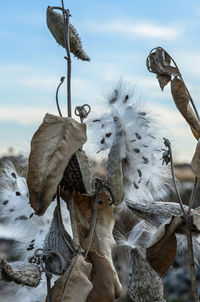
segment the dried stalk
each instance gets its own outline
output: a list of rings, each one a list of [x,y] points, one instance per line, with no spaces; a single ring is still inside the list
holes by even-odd
[[[195,181],[193,189],[191,194],[188,211],[187,214],[185,211],[182,200],[180,194],[176,185],[175,178],[173,161],[172,154],[171,145],[169,141],[170,140],[165,140],[165,144],[168,148],[170,154],[171,164],[171,169],[172,177],[180,205],[185,217],[186,217],[187,237],[188,252],[190,268],[191,282],[192,291],[194,299],[195,302],[199,302],[198,295],[197,281],[196,276],[194,258],[193,248],[192,239],[191,228],[193,223],[192,221],[192,217],[190,214],[192,207],[194,202],[198,179],[199,178],[195,177]]]
[[[64,5],[64,0],[61,0],[62,6],[62,10],[64,22],[64,35],[65,45],[67,56],[68,57],[65,57],[67,61],[67,101],[68,117],[69,117],[73,116],[71,114],[71,58],[70,51],[69,32],[69,17],[70,15],[69,10],[65,10]]]

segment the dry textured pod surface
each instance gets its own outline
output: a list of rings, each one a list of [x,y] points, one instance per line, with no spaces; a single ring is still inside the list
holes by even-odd
[[[113,282],[116,278],[116,274],[111,267],[110,264],[106,258],[98,254],[97,252],[93,251],[89,252],[89,259],[92,263],[91,282],[92,280],[93,288],[88,297],[87,302],[114,302],[115,298],[119,297],[119,296],[121,292],[122,291],[117,288],[116,289],[117,280]]]
[[[19,261],[11,263],[9,263],[5,260],[2,260],[1,265],[0,263],[0,268],[2,280],[9,281],[13,281],[18,284],[27,285],[32,287],[36,287],[39,285],[41,278],[41,274],[38,268],[35,264],[25,263],[23,261]]]
[[[176,238],[175,233],[179,227],[183,224],[183,221],[180,216],[172,216],[169,220],[162,225],[161,226],[154,235],[146,250],[146,258],[147,260],[155,271],[161,276],[169,269],[173,262],[176,255],[177,249],[177,242]]]
[[[69,267],[71,258],[74,251],[75,250],[73,242],[70,236],[64,228],[61,232],[61,230],[59,222],[59,216],[58,207],[56,206],[50,228],[46,236],[43,248],[46,251],[56,251],[56,252],[51,255],[51,260],[49,260],[46,264],[48,272],[49,271],[56,275],[60,275],[64,272],[62,271],[68,267]],[[61,255],[59,257],[57,253],[57,252]]]
[[[110,201],[108,193],[102,193],[99,195],[99,199],[105,202],[98,206],[98,210],[96,222],[94,235],[90,249],[90,251],[97,252],[101,256],[105,257],[107,260],[113,273],[112,283],[116,291],[115,295],[118,296],[121,291],[121,285],[119,281],[118,276],[115,270],[112,259],[112,248],[116,245],[112,233],[114,225],[114,207],[109,205]],[[74,193],[74,197],[75,213],[79,236],[82,248],[86,249],[88,243],[88,239],[90,227],[90,223],[92,219],[93,212],[95,201],[95,196],[89,196],[77,194]]]
[[[112,146],[108,156],[107,167],[107,179],[109,187],[113,195],[115,203],[115,205],[117,205],[121,203],[123,196],[123,180],[122,165],[121,156],[123,145],[122,138],[118,136],[116,137],[120,140],[118,142],[114,142],[113,146]],[[114,120],[115,124],[116,132],[119,132],[121,128],[120,122],[118,120]]]
[[[78,150],[75,154],[78,162],[82,177],[82,178],[86,192],[88,193],[86,194],[92,194],[92,175],[90,163],[84,151],[82,150]]]
[[[63,15],[54,11],[51,7],[47,7],[47,25],[50,31],[54,37],[58,44],[65,48],[64,35],[64,24]],[[82,46],[81,40],[76,30],[72,24],[69,24],[69,28],[70,46],[70,51],[79,59],[87,61],[90,61],[90,59],[83,49]]]
[[[128,282],[128,292],[131,299],[135,302],[164,302],[163,295],[163,286],[161,278],[158,275],[152,268],[149,264],[143,257],[139,250],[133,248],[130,252],[130,268]]]
[[[52,201],[56,193],[58,184],[59,184],[63,176],[64,171],[72,156],[86,141],[86,125],[78,123],[72,118],[66,118],[55,116],[47,113],[42,124],[33,136],[31,143],[31,152],[30,152],[28,169],[27,182],[29,190],[31,205],[38,215],[43,215],[49,205]]]
[[[195,138],[198,139],[200,138],[200,123],[197,118],[192,108],[189,103],[190,98],[189,97],[186,91],[186,88],[184,83],[182,80],[175,77],[171,82],[171,92],[175,103],[180,112],[183,116],[190,126],[193,134],[194,134]]]
[[[196,147],[195,153],[192,159],[191,166],[193,171],[197,177],[200,177],[200,141],[199,139]]]
[[[51,288],[52,300],[54,302],[86,302],[87,300],[88,295],[92,289],[93,286],[89,279],[89,276],[91,272],[92,266],[92,264],[85,261],[83,256],[80,255],[75,257],[72,261],[72,267],[71,271],[67,270],[58,280],[56,280],[54,285],[52,289]]]
[[[126,204],[131,211],[141,218],[145,219],[148,222],[157,227],[158,227],[171,217],[173,215],[177,216],[181,216],[182,215],[182,211],[179,203],[158,201],[146,203],[137,202],[126,199],[126,201],[125,199]],[[188,210],[188,206],[184,205],[185,212],[189,211]],[[194,214],[197,213],[196,211],[192,209],[190,212]]]

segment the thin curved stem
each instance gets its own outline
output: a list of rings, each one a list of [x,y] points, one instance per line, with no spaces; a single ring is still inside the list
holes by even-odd
[[[165,144],[168,148],[170,156],[170,162],[171,168],[172,178],[174,185],[175,189],[178,199],[180,205],[183,213],[185,216],[186,214],[183,204],[182,199],[180,195],[180,193],[177,187],[176,182],[174,170],[173,158],[172,153],[171,145],[170,141],[164,138],[165,142]]]
[[[196,193],[198,181],[198,177],[195,177],[194,185],[193,188],[190,199],[188,211],[187,215],[188,214],[189,216],[194,203]]]
[[[62,84],[64,81],[65,77],[61,77],[60,82],[57,88],[56,93],[56,103],[58,111],[60,116],[62,117],[62,114],[60,108],[58,99],[58,95],[59,89]]]

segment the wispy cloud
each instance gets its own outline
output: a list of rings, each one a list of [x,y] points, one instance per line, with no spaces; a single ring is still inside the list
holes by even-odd
[[[132,37],[136,36],[150,39],[154,38],[157,39],[164,38],[168,40],[173,40],[182,34],[183,30],[183,28],[171,25],[167,26],[158,25],[151,22],[145,22],[135,23],[131,21],[127,20],[123,20],[119,21],[113,20],[114,21],[103,22],[95,23],[97,22],[92,22],[88,24],[88,30],[99,33],[115,34],[119,34],[127,36]]]

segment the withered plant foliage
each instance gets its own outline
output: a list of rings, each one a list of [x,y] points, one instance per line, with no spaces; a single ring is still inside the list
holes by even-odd
[[[2,279],[35,287],[40,283],[41,271],[46,273],[47,281],[47,302],[113,302],[121,295],[122,289],[112,258],[112,252],[116,244],[113,235],[113,230],[116,218],[120,223],[114,227],[118,234],[124,232],[125,221],[120,220],[121,212],[115,209],[123,200],[134,215],[127,215],[131,227],[138,222],[136,216],[140,217],[158,228],[145,250],[143,255],[138,248],[131,246],[127,247],[129,262],[128,292],[131,299],[136,302],[164,302],[161,276],[171,267],[177,252],[177,243],[176,234],[186,234],[188,242],[193,293],[195,301],[198,301],[197,285],[195,276],[194,261],[192,245],[192,235],[200,233],[200,216],[197,210],[192,209],[197,184],[200,173],[200,148],[198,143],[192,162],[192,166],[196,179],[189,206],[184,206],[179,195],[180,204],[159,202],[145,203],[124,199],[124,193],[123,162],[119,160],[122,146],[120,140],[113,143],[108,157],[107,176],[107,181],[96,179],[92,181],[90,164],[82,147],[86,140],[86,126],[82,121],[84,117],[80,114],[81,124],[70,117],[59,117],[47,113],[41,125],[34,135],[31,144],[27,181],[29,189],[31,205],[37,215],[43,215],[56,196],[57,202],[49,231],[43,247],[40,251],[36,251],[29,264],[20,262],[10,264],[3,260],[0,265]],[[147,59],[147,68],[156,75],[162,91],[169,82],[174,101],[178,109],[189,125],[196,139],[200,138],[200,123],[197,111],[177,65],[164,49],[158,47],[151,52]],[[47,7],[47,25],[57,42],[62,46],[73,53],[77,58],[88,61],[89,58],[84,51],[79,37],[74,27],[70,24],[62,0],[62,7]],[[70,213],[73,236],[72,239],[65,229],[60,208],[60,195],[65,201]],[[174,179],[171,147],[169,141],[165,140],[167,156],[163,162],[167,163],[171,161],[172,175]],[[114,119],[116,133],[120,134],[120,139],[124,139],[121,131],[120,120]],[[57,275],[58,279],[51,288],[50,281],[52,274]],[[116,102],[118,90],[116,90],[109,103]],[[55,9],[61,10],[63,14],[56,13]],[[84,105],[77,108],[83,112]],[[66,33],[65,22],[69,31]],[[141,139],[140,135],[136,133],[137,138]],[[149,160],[144,158],[144,164]],[[126,95],[124,102],[128,99]]]

